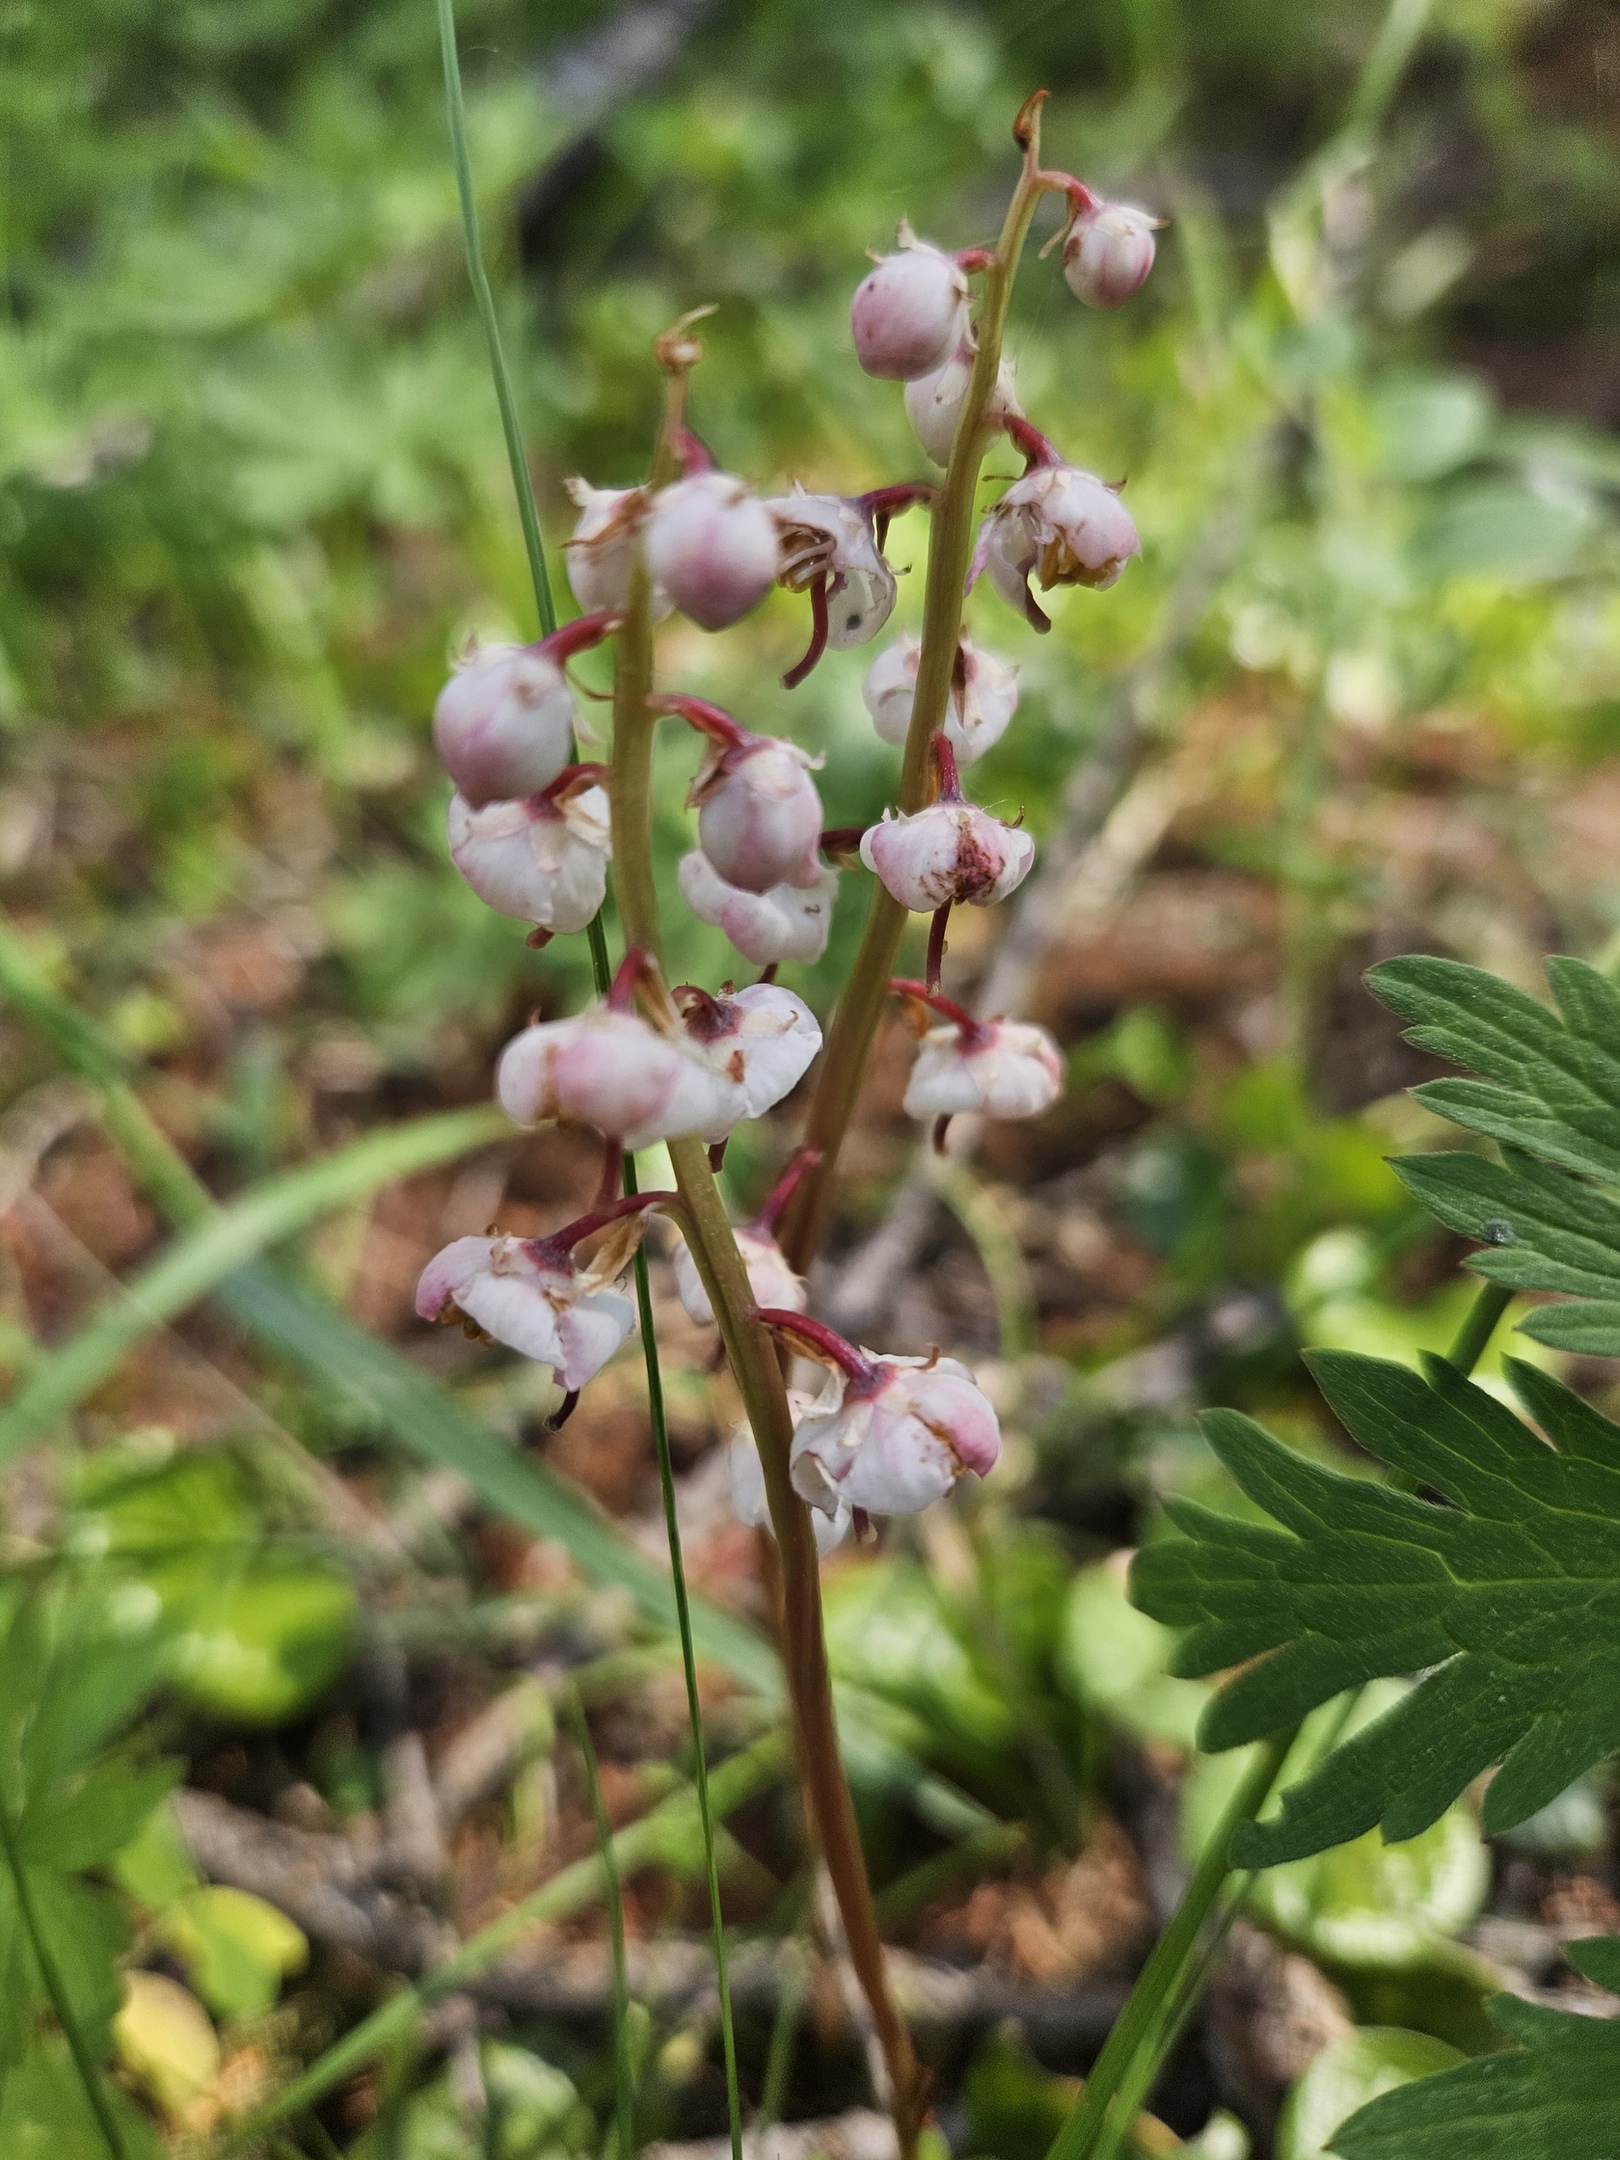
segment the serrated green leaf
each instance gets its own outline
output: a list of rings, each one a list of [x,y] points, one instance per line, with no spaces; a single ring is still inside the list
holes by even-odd
[[[1371,2101],[1334,2133],[1330,2150],[1344,2160],[1616,2160],[1620,2147],[1615,2095],[1620,2092],[1620,2022],[1562,2012],[1502,1995],[1486,2006],[1493,2023],[1517,2045],[1420,2079]],[[1620,1938],[1596,1938],[1567,1946],[1566,1955],[1577,1970],[1603,1987],[1620,1988]]]
[[[1620,1747],[1620,1432],[1547,1376],[1512,1365],[1514,1383],[1556,1443],[1550,1447],[1507,1408],[1436,1359],[1423,1376],[1381,1361],[1325,1352],[1310,1360],[1319,1384],[1344,1425],[1366,1450],[1448,1504],[1385,1488],[1308,1463],[1241,1415],[1215,1411],[1204,1422],[1212,1447],[1277,1528],[1177,1505],[1169,1511],[1184,1535],[1149,1545],[1132,1565],[1132,1598],[1154,1617],[1187,1631],[1173,1668],[1188,1678],[1243,1664],[1203,1715],[1200,1745],[1223,1750],[1283,1729],[1335,1694],[1377,1677],[1423,1673],[1420,1685],[1286,1792],[1277,1817],[1245,1828],[1233,1849],[1236,1864],[1259,1867],[1321,1851],[1380,1825],[1392,1842],[1424,1830],[1480,1771],[1501,1763],[1484,1804],[1487,1830],[1522,1822],[1593,1763]]]

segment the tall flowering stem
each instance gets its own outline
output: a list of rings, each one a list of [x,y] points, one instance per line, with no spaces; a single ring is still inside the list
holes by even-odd
[[[822,1619],[819,1561],[809,1510],[791,1486],[789,1470],[793,1425],[775,1342],[757,1313],[748,1275],[703,1140],[690,1135],[667,1142],[694,1260],[711,1305],[760,1455],[782,1577],[782,1645],[799,1768],[817,1837],[838,1901],[852,1963],[867,1999],[892,2088],[891,2099],[902,2160],[913,2160],[923,2119],[926,2085],[888,1986],[877,1919],[839,1746]],[[632,571],[626,613],[616,644],[611,804],[617,896],[626,939],[661,965],[662,935],[652,877],[652,754],[655,726],[650,588],[643,566]],[[675,476],[684,417],[684,376],[695,355],[690,342],[664,357],[668,380],[665,425],[651,476],[654,486]]]
[[[966,581],[972,549],[976,492],[982,460],[996,429],[989,412],[997,383],[1012,287],[1037,202],[1057,181],[1040,168],[1040,116],[1047,92],[1038,90],[1019,111],[1013,133],[1025,160],[995,249],[984,263],[983,298],[976,324],[977,354],[953,444],[946,480],[933,501],[921,652],[898,797],[902,814],[925,808],[934,785],[932,739],[945,725],[958,653]],[[862,941],[832,1026],[805,1138],[822,1152],[822,1162],[800,1190],[784,1221],[781,1242],[791,1264],[803,1272],[820,1243],[840,1150],[865,1073],[907,913],[875,879]]]

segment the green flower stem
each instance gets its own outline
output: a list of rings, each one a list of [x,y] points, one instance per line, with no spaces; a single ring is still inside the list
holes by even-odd
[[[1465,1376],[1472,1373],[1515,1294],[1510,1288],[1487,1282],[1480,1289],[1447,1356],[1447,1361]]]
[[[921,653],[898,798],[902,814],[925,808],[931,794],[931,738],[945,723],[959,639],[974,530],[975,499],[980,467],[993,432],[985,417],[997,381],[1011,291],[1034,210],[1045,188],[1039,169],[1040,104],[1046,93],[1038,93],[1022,110],[1014,130],[1025,160],[984,285],[977,326],[978,350],[945,478],[932,512]],[[874,877],[862,941],[829,1034],[804,1142],[821,1150],[821,1161],[794,1196],[778,1233],[791,1266],[805,1272],[819,1247],[841,1150],[885,1005],[907,913]]]
[[[213,2160],[226,2160],[261,2140],[278,2125],[303,2115],[327,2094],[413,2030],[426,2008],[446,1995],[468,1989],[534,1928],[567,1920],[606,1892],[607,1872],[600,1854],[592,1854],[566,1867],[504,1915],[466,1940],[453,1955],[414,1985],[396,1993],[264,2107],[230,2131],[214,2151]],[[681,1792],[615,1834],[611,1841],[611,1862],[622,1878],[642,1867],[670,1863],[679,1835],[690,1822],[693,1795]],[[709,1787],[716,1814],[724,1816],[781,1778],[787,1761],[781,1735],[772,1732],[717,1767]]]
[[[792,1424],[774,1340],[752,1315],[753,1294],[704,1144],[694,1135],[667,1143],[687,1219],[690,1247],[710,1300],[761,1458],[783,1579],[783,1649],[799,1765],[819,1843],[839,1902],[852,1963],[868,2000],[889,2074],[901,2160],[912,2160],[923,2115],[922,2083],[906,2028],[890,1996],[872,1896],[839,1747],[821,1615],[819,1561],[808,1509],[793,1490],[789,1476]],[[653,672],[647,576],[639,567],[632,578],[624,622],[616,642],[613,763],[610,791],[614,860],[620,870],[619,907],[627,941],[659,960],[663,944],[651,871],[651,767],[656,717],[647,709]],[[679,377],[671,378],[671,411],[678,409]],[[654,480],[667,459],[668,425]]]
[[[1174,1912],[1141,1973],[1084,2086],[1079,2101],[1049,2148],[1046,2160],[1090,2160],[1114,2102],[1149,2037],[1160,2027],[1166,2004],[1172,2001],[1206,1920],[1228,1877],[1228,1850],[1237,1825],[1250,1819],[1264,1802],[1295,1740],[1296,1728],[1266,1740],[1230,1798]]]
[[[11,1879],[17,1910],[53,2012],[65,2038],[86,2097],[111,2160],[126,2160],[125,2146],[110,2107],[98,2067],[76,2017],[43,1930],[25,1870],[17,1850],[15,1831],[7,1808],[0,1803],[0,1844]]]

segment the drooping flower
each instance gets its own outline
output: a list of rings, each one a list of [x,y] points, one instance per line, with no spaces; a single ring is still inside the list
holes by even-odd
[[[745,1527],[772,1529],[763,1468],[752,1433],[744,1427],[732,1439],[728,1454],[728,1470],[733,1509]],[[842,1543],[852,1526],[853,1510],[841,1501],[830,1515],[818,1509],[812,1511],[812,1528],[819,1556],[824,1557]],[[802,1390],[788,1389],[787,1400],[796,1424],[814,1399]]]
[[[943,1024],[929,1029],[923,1037],[903,1101],[907,1114],[923,1120],[973,1112],[1004,1120],[1036,1116],[1051,1106],[1063,1089],[1063,1062],[1058,1046],[1047,1030],[1035,1024],[1005,1020],[979,1021],[957,1004],[919,982],[907,980],[891,985],[900,994],[943,1015]]]
[[[633,1151],[661,1140],[730,1127],[750,1113],[743,1090],[683,1031],[667,1035],[633,1012],[601,1004],[578,1016],[530,1025],[505,1045],[496,1069],[496,1093],[502,1106],[518,1125],[531,1126],[553,1117],[589,1124]]]
[[[597,489],[580,477],[567,481],[568,492],[581,513],[564,550],[569,584],[582,609],[621,611],[627,601],[637,539],[652,500],[645,488]],[[657,619],[668,612],[670,601],[654,581],[651,610]]]
[[[677,608],[700,627],[713,632],[729,627],[752,610],[775,582],[778,563],[777,530],[770,513],[740,478],[717,471],[695,471],[656,494],[644,528],[643,546],[649,576]]]
[[[924,451],[933,462],[943,467],[949,464],[962,409],[970,383],[976,354],[965,343],[940,367],[907,383],[904,395],[905,410]],[[1003,358],[985,411],[988,418],[1021,414],[1012,363]]]
[[[757,1316],[796,1346],[832,1367],[824,1390],[796,1428],[791,1457],[793,1486],[810,1505],[831,1516],[841,1503],[878,1515],[914,1514],[947,1495],[962,1474],[987,1475],[999,1455],[999,1425],[995,1410],[964,1365],[936,1353],[926,1359],[879,1356],[851,1345],[820,1323],[792,1312],[761,1309]]]
[[[553,1241],[504,1236],[468,1236],[453,1241],[430,1261],[419,1279],[415,1302],[418,1315],[429,1322],[453,1318],[459,1313],[496,1340],[553,1369],[558,1384],[569,1392],[583,1387],[615,1353],[637,1323],[634,1303],[593,1270],[576,1271],[570,1252]]]
[[[964,800],[956,783],[954,757],[947,738],[936,733],[933,747],[943,780],[939,799],[919,813],[886,813],[881,823],[868,829],[860,843],[861,860],[878,875],[893,898],[911,912],[932,913],[955,904],[986,906],[1000,901],[1022,881],[1034,860],[1035,844],[1029,835]]]
[[[880,379],[910,381],[944,364],[967,335],[967,278],[955,258],[919,239],[904,221],[899,228],[899,251],[879,259],[857,289],[851,304],[851,328],[857,359],[865,372]]]
[[[596,644],[616,627],[616,618],[606,612],[584,617],[533,645],[493,645],[473,650],[442,689],[435,706],[434,737],[439,757],[460,793],[472,807],[536,795],[556,779],[570,760],[577,713],[564,670],[571,655]]]
[[[677,873],[681,892],[698,919],[721,928],[739,955],[762,967],[789,960],[812,963],[823,955],[830,933],[838,872],[829,866],[821,869],[815,886],[780,884],[759,895],[725,881],[700,848],[682,857]]]
[[[982,521],[968,580],[970,586],[986,571],[1001,597],[1022,610],[1035,629],[1048,631],[1051,622],[1033,598],[1028,580],[1035,573],[1043,589],[1075,583],[1102,590],[1116,582],[1128,561],[1142,551],[1135,525],[1115,490],[1094,475],[1062,462],[1050,445],[1023,421],[1010,419],[1006,429],[1032,456],[1030,470],[1012,485]]]
[[[828,623],[825,642],[834,651],[863,645],[880,630],[893,610],[897,590],[895,574],[878,545],[872,512],[863,500],[808,493],[797,482],[786,497],[770,499],[764,504],[776,521],[780,537],[779,580],[791,591],[804,592],[825,580]]]
[[[611,851],[610,806],[606,792],[589,777],[596,768],[573,768],[574,785],[564,786],[571,776],[567,771],[547,789],[524,800],[490,802],[476,808],[460,793],[452,798],[448,818],[450,853],[459,871],[479,898],[499,912],[556,934],[582,931],[602,906]]]
[[[1064,241],[1062,258],[1065,280],[1076,297],[1093,308],[1111,310],[1124,304],[1140,290],[1152,269],[1156,250],[1155,232],[1161,221],[1145,210],[1124,203],[1094,201],[1075,218]]]
[[[818,1053],[822,1039],[819,1024],[802,998],[779,984],[761,983],[715,996],[692,985],[682,985],[673,993],[691,1044],[742,1098],[739,1109],[729,1099],[702,1134],[713,1143],[725,1138],[739,1121],[759,1117],[792,1091]]]
[[[1004,734],[1018,704],[1018,668],[975,645],[964,633],[960,640],[943,729],[959,766],[970,765],[986,753]],[[863,682],[863,698],[880,738],[903,747],[910,730],[922,641],[908,632],[876,655]]]
[[[781,884],[818,888],[823,880],[818,850],[822,824],[821,801],[809,774],[819,762],[791,741],[752,733],[709,702],[681,695],[652,699],[650,710],[677,714],[708,737],[709,749],[688,793],[687,804],[699,808],[699,836],[703,851],[726,883],[760,895]]]

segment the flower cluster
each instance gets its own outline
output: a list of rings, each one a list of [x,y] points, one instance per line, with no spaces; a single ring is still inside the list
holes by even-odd
[[[921,1039],[904,1106],[942,1135],[955,1114],[1024,1119],[1046,1111],[1062,1088],[1058,1047],[1038,1026],[975,1016],[943,993],[941,975],[951,909],[999,903],[1030,873],[1036,846],[1026,830],[966,798],[960,776],[1001,740],[1019,707],[1018,668],[969,638],[959,625],[968,502],[984,447],[1001,434],[1027,467],[982,517],[966,586],[982,577],[1038,631],[1050,627],[1033,588],[1109,587],[1141,547],[1117,488],[1067,461],[1022,412],[1012,374],[974,314],[974,279],[1007,268],[990,248],[945,251],[901,225],[897,251],[876,259],[853,296],[850,328],[859,365],[903,390],[920,449],[946,480],[908,480],[847,498],[794,485],[771,496],[723,469],[685,423],[685,377],[699,350],[681,324],[659,346],[674,387],[653,482],[614,490],[570,482],[578,515],[565,556],[581,619],[532,646],[494,646],[468,654],[437,700],[434,741],[451,780],[450,854],[469,887],[493,909],[531,925],[531,942],[586,927],[604,903],[615,829],[626,854],[651,844],[645,825],[620,830],[622,767],[578,762],[570,660],[633,621],[645,628],[673,612],[711,634],[741,622],[776,585],[809,601],[809,642],[782,680],[790,690],[830,651],[867,646],[890,622],[899,585],[885,551],[891,520],[955,490],[957,546],[948,625],[931,595],[925,636],[902,635],[871,659],[862,695],[880,739],[908,750],[903,798],[866,827],[828,831],[809,753],[693,695],[635,689],[636,725],[675,719],[704,739],[687,800],[696,829],[677,876],[682,899],[765,976],[748,987],[669,986],[645,947],[632,943],[606,997],[584,1013],[531,1022],[505,1046],[496,1069],[497,1098],[519,1127],[562,1121],[595,1127],[606,1144],[603,1186],[593,1210],[545,1240],[490,1234],[456,1239],[430,1262],[417,1289],[423,1318],[451,1319],[546,1364],[570,1396],[602,1368],[635,1327],[634,1305],[618,1286],[652,1206],[675,1216],[685,1234],[672,1253],[679,1298],[695,1323],[713,1324],[733,1260],[718,1269],[684,1170],[681,1194],[618,1198],[621,1155],[661,1141],[723,1147],[735,1127],[782,1104],[822,1051],[821,1029],[805,1000],[773,979],[781,964],[817,962],[826,950],[841,869],[857,859],[883,888],[873,905],[931,917],[926,977],[892,983]],[[829,1369],[819,1394],[792,1393],[791,1486],[813,1510],[823,1551],[870,1516],[915,1513],[997,1460],[995,1409],[955,1359],[883,1356],[845,1342],[809,1315],[806,1283],[777,1240],[785,1212],[820,1152],[801,1148],[758,1214],[732,1232],[751,1307],[730,1306],[728,1346],[748,1320]],[[1064,195],[1063,278],[1088,306],[1116,307],[1138,290],[1153,264],[1155,219],[1038,165],[1027,141],[1025,186]],[[765,1465],[746,1435],[730,1454],[734,1497],[745,1522],[767,1520]],[[575,1247],[601,1239],[588,1265],[576,1265]]]

